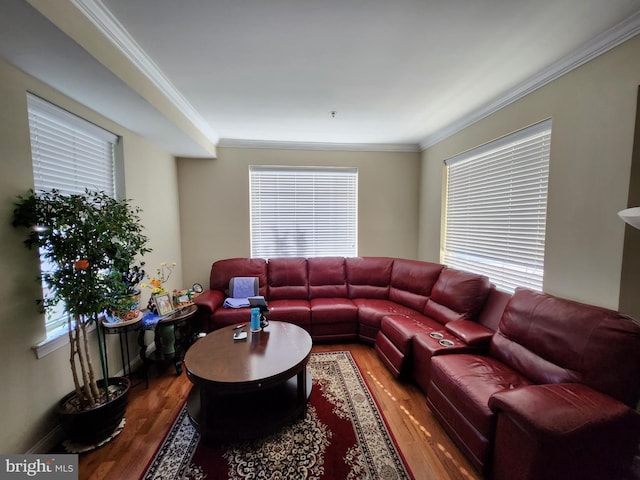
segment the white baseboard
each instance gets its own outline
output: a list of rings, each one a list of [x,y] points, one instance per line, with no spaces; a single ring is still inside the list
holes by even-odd
[[[64,433],[59,425],[58,425],[40,440],[25,453],[28,454],[41,454],[50,452],[58,445],[64,440]]]

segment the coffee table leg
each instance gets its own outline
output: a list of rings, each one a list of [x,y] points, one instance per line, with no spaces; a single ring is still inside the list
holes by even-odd
[[[208,411],[209,409],[207,396],[206,392],[206,388],[199,388],[200,402],[200,432],[201,438],[204,442],[208,441],[209,437],[209,418]]]
[[[301,411],[300,418],[303,419],[306,417],[307,405],[307,396],[306,392],[307,378],[307,369],[305,365],[297,376],[297,397],[298,403],[302,406]]]

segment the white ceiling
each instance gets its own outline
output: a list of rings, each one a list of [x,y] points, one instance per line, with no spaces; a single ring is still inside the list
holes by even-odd
[[[428,146],[611,47],[640,32],[640,0],[303,0],[67,0],[89,17],[107,37],[127,55],[209,139],[222,145],[265,145],[354,144],[383,149],[415,150]],[[4,14],[0,16],[0,56],[99,112],[155,141],[176,155],[202,155],[206,153],[124,79],[113,74],[23,0],[0,0]]]

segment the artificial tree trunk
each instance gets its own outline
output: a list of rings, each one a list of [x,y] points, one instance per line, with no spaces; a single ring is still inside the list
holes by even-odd
[[[89,321],[76,317],[75,322],[69,321],[70,361],[75,391],[78,401],[79,408],[83,409],[95,407],[100,401],[100,391],[97,384],[90,352],[88,336],[88,327],[92,321],[96,323],[97,332],[99,339],[99,348],[104,380],[104,392],[105,400],[109,400],[108,378],[100,328],[97,324],[97,316]]]

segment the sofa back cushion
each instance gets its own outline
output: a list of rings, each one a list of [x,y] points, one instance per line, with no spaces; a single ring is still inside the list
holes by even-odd
[[[411,308],[422,313],[433,287],[440,275],[444,265],[439,264],[405,259],[394,259],[390,283],[389,300],[390,300]]]
[[[388,299],[390,278],[394,259],[385,257],[349,257],[345,259],[348,288],[348,294],[350,298]]]
[[[345,266],[345,257],[318,257],[307,259],[308,270],[309,298],[343,298],[347,297],[347,286]]]
[[[267,275],[268,283],[267,296],[268,300],[291,299],[308,299],[307,258],[275,258],[269,260],[267,264]]]
[[[229,295],[228,289],[231,278],[236,277],[257,277],[259,280],[259,295],[265,296],[267,289],[267,264],[265,259],[255,258],[233,258],[229,259],[219,260],[213,263],[210,274],[210,289],[223,291],[226,297]]]
[[[634,408],[640,397],[640,325],[630,318],[614,311],[519,288],[508,303],[496,333],[492,339],[491,350],[492,355],[537,383],[582,383],[611,396]]]
[[[431,294],[424,308],[424,314],[443,324],[459,319],[476,320],[483,307],[492,288],[491,281],[485,276],[444,267],[432,289]]]

